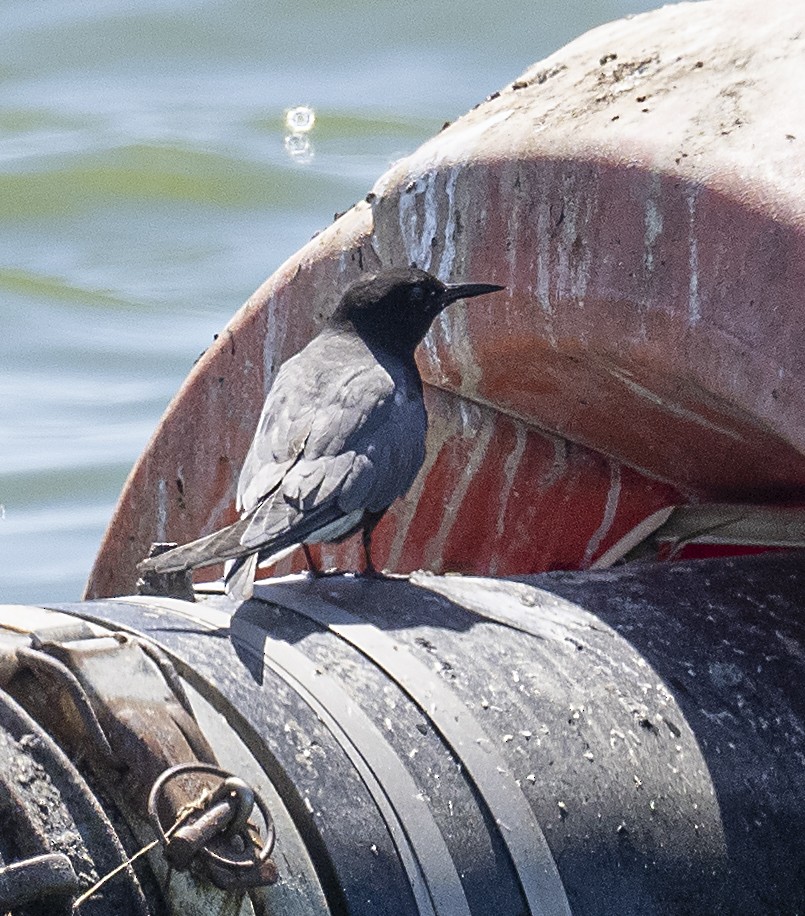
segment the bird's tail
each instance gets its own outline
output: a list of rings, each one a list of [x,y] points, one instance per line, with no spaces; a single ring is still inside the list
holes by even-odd
[[[226,594],[233,600],[240,602],[249,600],[253,596],[254,578],[257,567],[258,555],[254,554],[236,559],[227,570],[224,577]]]
[[[159,574],[182,571],[210,565],[227,560],[240,558],[254,552],[254,548],[244,547],[240,540],[251,519],[247,516],[227,527],[201,538],[142,561],[138,565],[138,571],[142,574],[151,572]]]

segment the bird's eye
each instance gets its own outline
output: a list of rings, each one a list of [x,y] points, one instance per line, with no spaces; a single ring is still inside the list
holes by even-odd
[[[421,286],[412,286],[410,293],[410,297],[412,301],[417,302],[421,302],[424,297],[424,292]]]

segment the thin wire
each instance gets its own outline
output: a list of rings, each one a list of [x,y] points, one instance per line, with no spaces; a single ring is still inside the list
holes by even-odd
[[[139,858],[152,850],[160,844],[160,840],[158,839],[147,844],[134,854],[100,879],[91,887],[73,902],[72,908],[73,914],[103,886],[116,875],[128,867]],[[165,836],[167,840],[193,813],[203,810],[206,800],[203,796],[198,801],[189,803],[181,809],[174,824],[166,831]]]

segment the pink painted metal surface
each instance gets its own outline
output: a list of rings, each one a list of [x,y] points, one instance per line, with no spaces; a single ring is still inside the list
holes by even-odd
[[[665,505],[693,498],[802,502],[805,483],[805,281],[805,115],[797,89],[805,79],[805,7],[776,2],[759,5],[717,1],[669,7],[592,31],[542,62],[399,163],[377,182],[370,204],[361,203],[306,246],[259,289],[195,368],[128,481],[87,586],[88,596],[121,594],[134,588],[134,565],[156,539],[188,540],[231,520],[235,480],[275,367],[307,341],[349,281],[363,269],[414,262],[446,279],[506,283],[508,293],[448,311],[421,349],[432,423],[426,468],[409,495],[377,529],[377,560],[391,569],[431,568],[502,574],[587,565],[642,517]],[[354,565],[358,547],[324,548],[324,561]]]

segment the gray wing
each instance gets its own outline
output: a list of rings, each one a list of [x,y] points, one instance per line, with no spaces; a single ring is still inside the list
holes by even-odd
[[[256,433],[241,474],[238,491],[239,508],[252,517],[240,540],[245,547],[284,546],[314,536],[317,530],[353,515],[358,521],[364,510],[382,511],[409,488],[424,459],[426,419],[418,377],[399,363],[388,359],[382,365],[359,339],[322,335],[282,367],[267,398]]]

